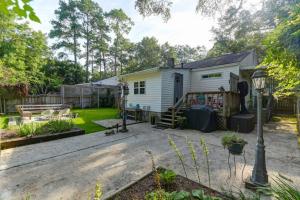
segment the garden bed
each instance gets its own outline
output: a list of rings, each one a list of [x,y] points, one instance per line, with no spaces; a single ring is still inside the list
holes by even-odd
[[[85,135],[85,131],[81,129],[76,128],[68,131],[66,131],[59,133],[49,134],[39,135],[27,137],[22,137],[10,139],[3,139],[0,141],[1,149],[6,149],[33,144],[38,143],[54,140],[70,137],[81,135]]]
[[[140,200],[144,200],[147,193],[152,192],[156,190],[156,185],[154,175],[155,177],[155,173],[152,171],[140,179],[135,182],[128,185],[122,188],[115,193],[105,199],[108,200],[126,200],[131,199]],[[199,189],[203,190],[206,195],[209,195],[213,197],[217,197],[221,199],[228,199],[228,198],[219,192],[203,185],[191,180],[184,177],[180,175],[176,175],[175,181],[169,185],[161,184],[161,188],[167,192],[182,191],[192,192],[192,190],[199,190]],[[160,168],[157,170],[161,171],[166,169]],[[189,198],[192,200],[195,198]]]

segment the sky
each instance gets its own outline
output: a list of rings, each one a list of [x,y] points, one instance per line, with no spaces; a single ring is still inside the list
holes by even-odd
[[[131,41],[138,42],[145,36],[153,36],[157,38],[160,44],[168,42],[172,45],[180,44],[182,45],[186,44],[192,46],[192,47],[205,45],[206,49],[210,49],[213,45],[213,36],[211,32],[211,28],[217,25],[217,20],[212,18],[202,16],[198,13],[195,12],[197,0],[173,0],[173,3],[171,11],[171,18],[168,22],[164,22],[162,18],[158,16],[153,16],[144,18],[134,9],[134,0],[93,0],[96,2],[102,7],[105,12],[115,8],[122,8],[129,17],[133,20],[135,24],[128,36]],[[49,33],[51,29],[50,21],[55,18],[54,10],[58,8],[58,0],[34,0],[31,5],[35,10],[41,20],[41,24],[30,22],[31,27],[36,30],[40,30],[45,33]],[[259,0],[251,0],[252,4]]]

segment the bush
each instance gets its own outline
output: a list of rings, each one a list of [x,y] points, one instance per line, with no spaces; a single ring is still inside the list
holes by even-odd
[[[173,181],[174,183],[174,181],[176,177],[176,173],[174,171],[170,170],[165,170],[159,174],[160,178],[161,179],[163,183],[167,184],[171,184]]]
[[[18,131],[19,136],[32,136],[41,134],[43,132],[42,127],[42,125],[38,123],[31,123],[27,124],[23,124],[19,126],[19,133]]]
[[[226,134],[222,139],[222,146],[223,144],[224,148],[227,148],[233,145],[234,144],[241,144],[243,146],[247,144],[247,142],[239,136],[235,134]]]
[[[23,124],[19,126],[19,130],[18,135],[21,136],[32,136],[37,135],[50,133],[50,134],[63,132],[66,131],[71,130],[74,126],[73,122],[70,120],[52,120],[48,122],[43,124],[41,123],[37,123]]]
[[[71,130],[74,126],[73,122],[70,120],[52,120],[48,122],[45,126],[46,126],[45,128],[47,129],[47,133],[57,133],[65,131]]]

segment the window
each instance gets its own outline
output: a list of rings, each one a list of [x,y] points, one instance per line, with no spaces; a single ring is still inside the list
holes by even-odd
[[[140,81],[140,94],[145,94],[145,81]]]
[[[134,82],[134,94],[145,94],[145,81],[141,81],[139,82]]]
[[[139,94],[139,85],[138,87],[139,83],[138,82],[134,82],[134,94]]]
[[[217,78],[222,77],[222,73],[211,73],[213,74],[208,74],[202,75],[203,80],[204,79],[211,78]]]

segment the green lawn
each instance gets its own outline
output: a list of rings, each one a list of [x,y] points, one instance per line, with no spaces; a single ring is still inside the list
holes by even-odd
[[[79,116],[75,119],[73,121],[77,127],[84,129],[86,132],[87,133],[91,133],[99,131],[105,130],[105,128],[92,122],[92,121],[96,120],[111,119],[118,118],[118,110],[114,108],[102,108],[98,109],[73,109],[72,112],[78,113]]]

